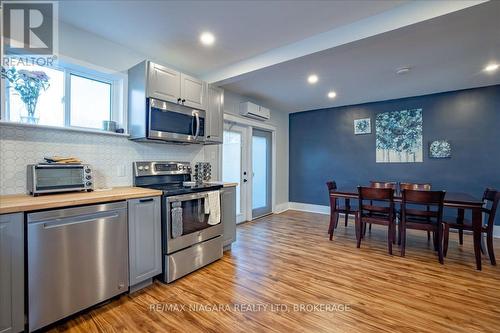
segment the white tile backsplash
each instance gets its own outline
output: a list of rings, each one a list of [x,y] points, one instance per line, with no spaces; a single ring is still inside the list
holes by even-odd
[[[74,156],[93,167],[95,184],[97,188],[132,185],[132,162],[143,160],[156,160],[187,161],[192,162],[205,161],[205,146],[197,145],[184,145],[145,143],[134,142],[124,137],[39,128],[0,126],[0,194],[14,194],[26,192],[26,165],[43,161],[43,157],[56,155],[63,156]]]

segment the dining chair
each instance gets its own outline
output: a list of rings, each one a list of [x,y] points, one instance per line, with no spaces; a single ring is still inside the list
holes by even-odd
[[[387,181],[370,181],[370,187],[375,188],[391,188],[395,190],[393,191],[397,191],[397,182]],[[370,222],[369,226],[369,230],[370,232],[372,228],[372,224]],[[364,234],[366,231],[366,224],[365,227]],[[373,204],[373,202],[370,203]]]
[[[443,245],[443,212],[445,191],[414,190],[404,189],[401,192],[402,196],[401,219],[400,223],[401,243],[401,256],[405,257],[406,237],[406,233],[407,229],[423,230],[432,231],[434,234],[434,246],[438,253],[439,263],[444,264]],[[422,207],[420,210],[418,207]]]
[[[413,183],[401,182],[399,186],[400,191],[405,190],[417,190],[430,191],[432,186],[430,183]],[[431,232],[427,230],[427,236],[429,242],[430,240]],[[399,238],[398,240],[398,244],[401,244]]]
[[[392,188],[364,187],[358,186],[358,197],[359,195],[358,213],[356,217],[356,228],[357,246],[359,249],[366,223],[383,225],[388,227],[388,251],[392,256],[392,246],[395,239],[396,230],[395,223],[394,189]]]
[[[484,191],[483,198],[484,206],[481,211],[487,215],[486,225],[482,225],[481,230],[482,233],[486,233],[488,254],[492,265],[496,265],[493,244],[493,232],[495,217],[498,205],[500,201],[500,192],[494,189],[488,188]],[[463,218],[463,214],[459,213],[455,221],[446,219],[444,221],[444,257],[447,254],[449,238],[449,232],[450,228],[456,229],[462,232],[465,230],[471,231],[473,230],[471,221]]]
[[[330,217],[330,223],[328,233],[329,231],[330,239],[331,241],[333,237],[333,231],[337,226],[339,218],[339,213],[343,213],[345,216],[345,226],[349,225],[348,224],[348,215],[357,213],[357,209],[352,209],[350,205],[350,199],[345,198],[345,206],[339,206],[337,198],[330,197],[330,210],[331,208]],[[337,185],[335,181],[328,181],[326,184],[328,189],[328,193],[337,189]],[[333,211],[334,206],[337,213],[335,220],[332,213]]]

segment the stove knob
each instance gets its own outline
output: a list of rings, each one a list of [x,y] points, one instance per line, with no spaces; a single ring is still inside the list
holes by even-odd
[[[145,171],[149,170],[149,166],[145,165],[147,166],[144,166],[144,170],[147,170]]]
[[[88,181],[87,183],[86,181],[86,186],[89,187],[92,185],[92,182]]]
[[[87,175],[85,178],[88,180],[89,180],[93,177],[91,175]]]
[[[144,168],[143,166],[138,166],[138,170],[142,171]]]
[[[91,171],[91,169],[87,168],[85,169],[85,173],[90,173]]]

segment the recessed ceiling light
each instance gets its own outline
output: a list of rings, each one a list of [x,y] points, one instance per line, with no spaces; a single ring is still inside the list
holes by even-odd
[[[309,79],[307,79],[310,84],[314,84],[317,83],[318,79],[318,76],[314,74],[311,75],[307,78]]]
[[[334,91],[330,91],[330,93],[329,91],[327,95],[328,97],[328,98],[332,99],[336,97],[336,92]]]
[[[493,63],[494,64],[490,64],[485,67],[484,70],[488,72],[492,72],[498,69],[500,66],[499,64]]]
[[[200,40],[202,44],[209,46],[213,44],[215,40],[215,38],[213,34],[209,32],[203,32],[200,36]]]
[[[396,74],[401,75],[403,75],[409,73],[411,69],[410,67],[403,67],[401,68],[400,68],[396,70]]]

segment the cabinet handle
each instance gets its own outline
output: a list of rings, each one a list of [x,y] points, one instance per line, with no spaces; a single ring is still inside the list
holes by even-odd
[[[150,202],[154,200],[153,198],[149,198],[145,199],[140,199],[139,202],[142,203],[146,202]]]
[[[182,99],[182,103],[184,104],[185,103],[185,99]]]
[[[177,102],[180,103],[181,102],[181,98],[178,98]]]

